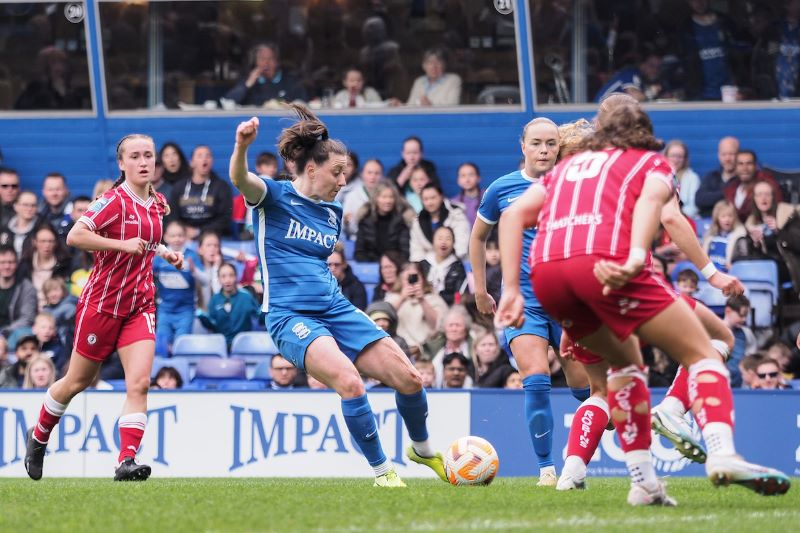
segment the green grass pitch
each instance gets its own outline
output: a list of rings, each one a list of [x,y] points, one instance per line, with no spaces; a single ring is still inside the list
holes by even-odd
[[[373,489],[371,479],[153,479],[143,483],[117,483],[104,479],[45,479],[37,483],[26,479],[0,479],[0,532],[68,531],[72,532],[157,531],[179,532],[274,531],[286,532],[477,531],[681,531],[767,532],[796,530],[800,521],[800,491],[796,485],[783,497],[762,497],[740,487],[716,489],[705,479],[669,479],[669,493],[680,502],[677,508],[630,508],[625,502],[628,486],[627,479],[591,479],[587,492],[558,493],[552,488],[537,488],[532,478],[499,478],[489,487],[453,487],[434,480],[408,480],[408,489]]]

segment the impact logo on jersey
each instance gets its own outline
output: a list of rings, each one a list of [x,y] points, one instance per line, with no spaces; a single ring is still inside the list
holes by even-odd
[[[104,208],[110,204],[111,199],[107,197],[101,197],[91,203],[87,209],[87,211],[91,212],[95,214],[101,212]]]
[[[286,239],[298,239],[313,242],[331,251],[338,240],[337,234],[324,234],[303,224],[292,218],[291,218],[288,230],[285,236]]]

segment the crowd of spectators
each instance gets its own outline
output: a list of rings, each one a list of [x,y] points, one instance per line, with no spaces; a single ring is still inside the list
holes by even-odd
[[[471,228],[484,189],[478,166],[465,161],[453,177],[438,176],[435,163],[424,158],[422,139],[412,136],[399,145],[400,161],[385,174],[383,162],[370,157],[361,165],[355,153],[348,155],[347,184],[336,199],[344,205],[343,234],[326,263],[345,297],[390,333],[432,386],[444,388],[517,387],[520,379],[500,332],[475,306],[471,268],[466,260]],[[168,197],[172,211],[165,221],[165,246],[186,256],[183,271],[157,258],[153,266],[157,292],[156,354],[169,358],[177,336],[190,333],[222,333],[229,347],[238,333],[264,328],[259,301],[262,294],[250,213],[240,196],[234,196],[229,182],[212,171],[213,155],[209,146],[196,146],[188,158],[175,142],[162,145],[157,163],[158,189]],[[0,387],[39,386],[62,374],[69,363],[77,298],[91,268],[92,256],[66,247],[66,234],[93,201],[88,196],[71,196],[65,176],[54,171],[43,178],[41,191],[21,190],[18,172],[0,167],[0,349]],[[798,257],[800,253],[800,206],[788,202],[779,182],[758,164],[757,155],[730,136],[719,142],[719,168],[700,176],[690,168],[688,147],[678,139],[668,142],[664,153],[675,169],[684,211],[717,269],[728,272],[737,261],[757,259],[775,262],[779,273],[781,303],[798,303]],[[750,329],[751,304],[746,296],[732,298],[717,310],[737,339],[729,364],[735,386],[761,388],[784,387],[800,375],[800,359],[787,342],[797,325],[772,323],[774,327]],[[653,244],[654,265],[686,295],[700,298],[697,273],[680,265],[683,258],[664,230]],[[307,375],[289,372],[285,360],[272,359],[270,374],[273,389],[308,386]],[[496,239],[492,235],[487,245],[487,289],[498,301],[502,276]],[[277,157],[265,151],[256,157],[256,170],[271,179],[291,179],[292,168],[279,169]],[[650,352],[652,384],[670,384],[675,368],[664,355]],[[189,379],[165,373],[154,378],[154,387],[171,388]],[[453,198],[444,198],[440,184],[442,179],[456,180],[461,189]],[[103,369],[102,379],[116,379],[121,369],[113,357]],[[550,355],[555,384],[564,382],[556,353]],[[99,196],[112,182],[100,179],[92,194]],[[365,268],[376,275],[365,284],[358,276]],[[773,359],[781,374],[774,380]]]

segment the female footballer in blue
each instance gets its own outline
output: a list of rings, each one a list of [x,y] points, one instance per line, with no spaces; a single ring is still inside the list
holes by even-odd
[[[257,137],[259,119],[255,117],[238,125],[229,172],[233,183],[253,209],[253,220],[264,286],[263,311],[267,314],[266,325],[282,355],[293,364],[336,391],[342,399],[342,410],[348,428],[375,472],[375,486],[396,487],[405,486],[384,454],[360,372],[396,390],[396,402],[412,442],[406,453],[409,459],[432,468],[440,478],[446,481],[441,454],[433,452],[429,443],[426,422],[428,407],[421,377],[395,342],[362,312],[344,298],[326,263],[342,231],[342,206],[333,199],[344,184],[348,150],[340,141],[329,139],[327,128],[304,106],[291,104],[300,120],[282,131],[278,145],[280,156],[296,163],[296,178],[292,181],[275,181],[258,177],[247,170],[247,149]]]
[[[557,481],[552,452],[554,424],[550,399],[551,382],[548,358],[548,344],[558,351],[560,343],[561,327],[545,313],[537,300],[530,283],[522,283],[521,288],[525,301],[525,322],[520,328],[506,328],[504,332],[507,343],[513,354],[523,378],[526,418],[531,439],[540,469],[538,486],[555,486]],[[502,213],[533,184],[554,167],[559,149],[559,135],[557,125],[548,119],[540,117],[531,121],[524,127],[520,141],[524,159],[524,168],[499,178],[487,188],[478,210],[478,215],[470,237],[470,260],[473,270],[476,302],[479,312],[493,315],[497,304],[486,289],[486,242],[493,228],[498,222]],[[562,360],[567,380],[574,396],[581,402],[590,396],[588,377],[581,365],[571,360]],[[523,254],[521,264],[521,276],[529,276],[528,254],[536,232],[536,228],[529,228],[524,231]]]

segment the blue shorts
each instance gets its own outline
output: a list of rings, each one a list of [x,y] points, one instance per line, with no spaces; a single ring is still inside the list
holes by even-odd
[[[534,335],[542,338],[548,340],[550,345],[558,352],[561,336],[561,329],[560,325],[546,314],[542,307],[526,305],[525,310],[525,321],[521,328],[508,327],[504,329],[504,333],[507,346],[509,353],[511,341],[515,338],[524,335]]]
[[[304,312],[301,316],[295,311],[284,309],[271,309],[267,315],[265,320],[268,331],[282,356],[299,369],[305,369],[304,361],[307,348],[317,338],[323,336],[333,337],[345,355],[354,362],[363,349],[374,342],[389,335],[372,321],[365,313],[357,308],[341,295],[337,295],[332,301],[328,309],[320,312]]]

